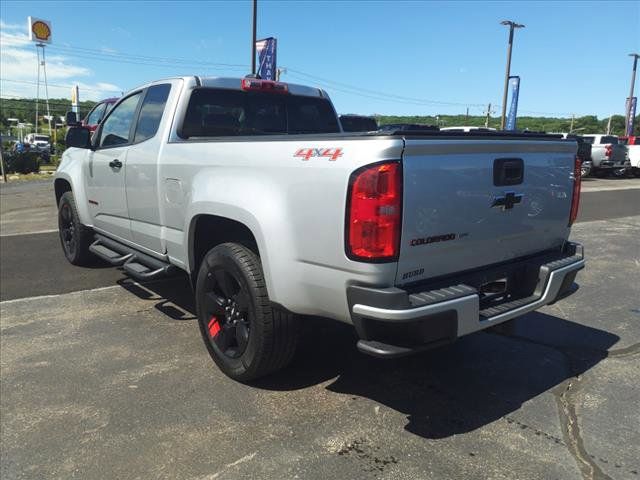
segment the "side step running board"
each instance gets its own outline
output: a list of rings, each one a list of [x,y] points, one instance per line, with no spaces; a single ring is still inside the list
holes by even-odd
[[[170,264],[166,263],[162,266],[155,268],[157,266],[148,266],[142,263],[141,259],[137,255],[133,257],[123,265],[123,269],[131,276],[139,280],[150,280],[163,277],[170,275],[176,271],[176,267]]]
[[[96,240],[93,244],[90,245],[89,250],[95,255],[114,266],[119,266],[123,264],[133,256],[133,253],[121,254],[111,249],[104,245],[100,243],[100,240]]]
[[[155,258],[101,235],[96,234],[96,241],[88,248],[92,253],[114,266],[122,266],[124,271],[137,280],[150,280],[173,275],[179,269],[169,263]]]

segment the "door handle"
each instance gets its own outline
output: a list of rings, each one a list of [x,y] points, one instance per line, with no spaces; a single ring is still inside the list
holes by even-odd
[[[113,159],[109,164],[110,167],[116,169],[120,169],[122,166],[122,162],[121,162],[117,159]]]

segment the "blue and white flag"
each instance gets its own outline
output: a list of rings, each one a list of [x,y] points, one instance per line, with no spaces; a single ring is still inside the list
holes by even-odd
[[[517,111],[519,94],[520,76],[514,76],[509,78],[509,83],[511,87],[511,93],[512,91],[510,106],[506,124],[506,130],[516,130],[517,115]]]
[[[276,67],[277,69],[276,59],[277,39],[273,37],[268,38],[256,41],[256,47],[259,57],[259,66],[257,72],[260,78],[268,80],[276,80]]]

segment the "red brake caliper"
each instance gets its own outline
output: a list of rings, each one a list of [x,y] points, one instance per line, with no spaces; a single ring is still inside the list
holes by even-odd
[[[210,336],[214,339],[220,331],[221,329],[220,325],[216,316],[212,316],[208,324],[208,328]]]

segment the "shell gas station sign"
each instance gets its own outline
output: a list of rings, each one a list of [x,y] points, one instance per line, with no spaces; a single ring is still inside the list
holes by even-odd
[[[47,20],[40,19],[33,17],[29,16],[28,20],[29,40],[38,43],[51,43],[52,39],[52,33],[51,22]]]

